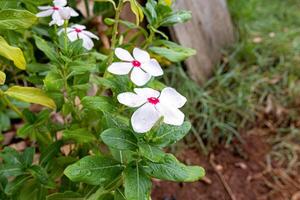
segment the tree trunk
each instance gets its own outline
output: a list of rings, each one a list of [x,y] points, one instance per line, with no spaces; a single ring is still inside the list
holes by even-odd
[[[176,0],[175,7],[179,9],[184,9],[192,11],[193,19],[187,23],[176,25],[172,30],[172,34],[175,40],[177,40],[181,45],[193,48],[197,50],[197,54],[186,61],[188,71],[192,79],[199,83],[202,83],[211,75],[214,65],[218,63],[221,57],[221,49],[234,42],[234,37],[233,28],[227,6],[226,0]]]

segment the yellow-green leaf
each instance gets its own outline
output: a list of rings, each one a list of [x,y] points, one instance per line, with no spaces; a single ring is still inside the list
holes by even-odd
[[[135,0],[130,0],[130,4],[132,12],[135,14],[136,18],[136,23],[138,26],[140,22],[143,21],[144,16],[143,11],[139,3]]]
[[[25,102],[39,104],[48,107],[52,109],[56,109],[56,106],[54,101],[50,98],[40,89],[39,88],[27,87],[13,86],[6,91],[5,94],[11,97]]]
[[[0,85],[3,85],[5,82],[6,78],[6,74],[4,72],[0,71]]]
[[[167,5],[170,6],[172,5],[172,0],[164,0]]]
[[[21,49],[16,47],[10,46],[3,37],[0,36],[0,56],[2,56],[8,59],[13,61],[16,67],[17,67],[20,69],[25,70],[26,68],[26,62],[23,53]]]

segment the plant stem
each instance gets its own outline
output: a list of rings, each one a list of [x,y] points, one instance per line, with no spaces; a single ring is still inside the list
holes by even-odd
[[[116,10],[116,14],[114,19],[115,21],[112,31],[113,36],[112,34],[111,45],[111,50],[112,50],[109,56],[108,62],[107,64],[108,66],[112,63],[113,59],[114,51],[116,47],[118,32],[118,28],[119,22],[121,11],[123,7],[124,2],[122,1],[124,0],[120,0]]]
[[[24,121],[25,119],[25,118],[23,114],[16,106],[12,104],[8,98],[7,98],[3,92],[3,91],[0,90],[0,98],[1,96],[3,100],[8,107],[9,107],[15,112],[19,115],[19,117],[23,119]]]
[[[144,49],[148,48],[148,47],[152,42],[155,36],[155,32],[151,29],[150,28],[150,32],[149,36],[145,42],[145,44],[143,46]]]
[[[84,0],[85,6],[86,11],[88,19],[90,17],[90,13],[89,2],[88,0]]]
[[[67,53],[68,41],[67,34],[68,20],[65,20],[64,23],[64,48]]]

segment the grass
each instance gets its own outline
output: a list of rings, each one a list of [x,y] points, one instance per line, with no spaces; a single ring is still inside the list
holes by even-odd
[[[213,77],[202,86],[195,85],[180,67],[169,68],[165,82],[179,89],[189,100],[186,110],[193,124],[193,132],[204,150],[209,150],[215,145],[224,142],[229,145],[233,138],[241,138],[239,133],[254,126],[266,126],[262,119],[267,115],[273,115],[279,124],[277,128],[289,128],[292,122],[299,119],[297,108],[300,104],[300,10],[300,4],[295,0],[229,0],[228,5],[235,25],[237,29],[238,41],[231,48],[224,50],[223,61],[215,67]]]

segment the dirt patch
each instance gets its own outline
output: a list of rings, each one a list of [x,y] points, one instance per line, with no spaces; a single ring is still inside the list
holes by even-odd
[[[152,200],[233,200],[281,200],[290,199],[296,195],[299,188],[296,184],[300,185],[297,181],[300,177],[290,177],[294,183],[292,184],[285,184],[283,180],[281,183],[286,187],[276,188],[276,183],[273,184],[274,170],[268,169],[266,163],[266,158],[272,147],[267,142],[266,136],[250,135],[244,137],[245,144],[235,142],[229,148],[219,147],[209,156],[202,155],[195,149],[187,149],[183,150],[177,155],[179,159],[187,164],[195,164],[203,166],[206,170],[206,179],[195,183],[178,183],[158,181],[154,180],[154,188],[152,195]],[[278,174],[278,181],[285,175]]]

